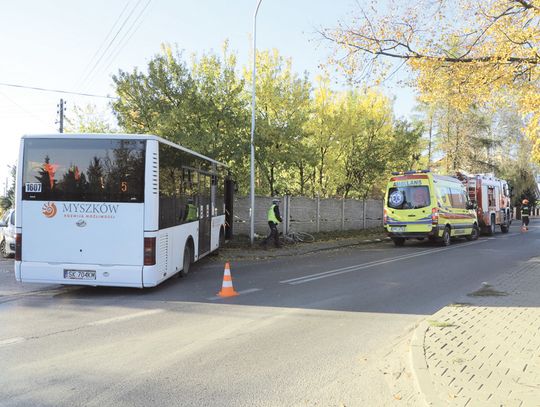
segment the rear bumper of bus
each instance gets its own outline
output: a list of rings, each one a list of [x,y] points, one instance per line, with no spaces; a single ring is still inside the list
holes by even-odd
[[[143,266],[133,265],[122,266],[116,265],[112,266],[85,264],[58,264],[43,262],[15,261],[15,276],[17,281],[27,283],[59,284],[68,285],[101,286],[108,286],[141,288],[156,285],[154,284],[143,284]]]

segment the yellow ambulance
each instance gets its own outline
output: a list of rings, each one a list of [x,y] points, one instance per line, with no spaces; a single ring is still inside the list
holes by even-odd
[[[450,245],[452,237],[464,237],[468,240],[477,240],[479,235],[479,229],[473,202],[469,202],[464,185],[457,178],[434,174],[427,170],[419,171],[394,172],[387,185],[385,199],[383,223],[388,234],[396,246],[402,246],[406,239],[419,239],[428,238],[435,241],[439,241],[446,246]]]

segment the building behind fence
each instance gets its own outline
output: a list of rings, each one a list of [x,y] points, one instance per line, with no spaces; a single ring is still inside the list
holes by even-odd
[[[353,230],[358,230],[382,226],[383,202],[379,200],[333,199],[312,198],[291,196],[285,196],[281,198],[280,210],[284,222],[280,226],[280,231],[286,232],[290,230],[312,233],[319,232]],[[249,235],[250,229],[250,197],[235,197],[234,204],[234,216],[233,235]],[[269,231],[267,219],[267,213],[272,203],[272,197],[257,196],[255,202],[255,233],[259,235],[266,235]]]

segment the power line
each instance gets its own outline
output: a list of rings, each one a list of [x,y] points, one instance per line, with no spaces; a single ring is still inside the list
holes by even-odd
[[[85,75],[95,59],[96,59],[98,55],[111,35],[114,29],[124,14],[129,4],[129,0],[125,5],[121,12],[105,37],[99,47],[94,54],[84,69],[78,85],[82,85],[82,83],[84,76]]]
[[[76,95],[80,96],[93,97],[111,99],[118,99],[115,97],[85,93],[68,91],[63,90],[51,89],[44,88],[28,86],[16,84],[4,83],[0,82],[0,86],[2,86],[18,88],[34,90],[46,92],[58,93]]]
[[[36,119],[47,126],[49,126],[49,124],[47,123],[40,117],[25,108],[8,96],[2,92],[0,92],[0,96],[1,95],[20,109],[27,114],[34,117]]]
[[[124,20],[114,36],[109,42],[107,46],[93,66],[90,71],[85,77],[83,81],[83,87],[87,83],[94,73],[95,70],[118,36],[123,29],[126,24],[131,18],[131,17],[142,1],[143,0],[138,0],[134,7],[131,10],[128,15]]]
[[[144,21],[144,18],[141,18],[146,10],[150,4],[152,0],[148,0],[128,29],[119,41],[117,45],[111,52],[109,55],[109,62],[104,71],[106,72],[119,55],[124,48],[129,42],[133,36],[138,30]]]

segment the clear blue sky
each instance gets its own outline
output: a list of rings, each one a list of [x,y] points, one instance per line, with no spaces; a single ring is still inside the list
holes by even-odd
[[[120,69],[131,70],[136,66],[144,70],[149,59],[159,52],[162,42],[176,44],[188,54],[214,50],[219,52],[224,40],[229,39],[231,50],[237,53],[239,66],[250,64],[249,57],[251,46],[253,15],[257,0],[218,1],[214,0],[108,0],[79,1],[57,0],[21,0],[12,2],[4,1],[0,12],[0,82],[5,83],[105,95],[113,95],[111,75]],[[339,20],[345,20],[358,6],[354,0],[263,0],[257,17],[257,49],[277,48],[282,55],[292,58],[294,70],[300,73],[307,70],[312,78],[319,73],[318,65],[325,62],[330,52],[330,44],[321,41],[316,32],[317,28],[335,26]],[[20,136],[24,134],[57,132],[57,105],[61,97],[67,101],[67,117],[74,105],[84,106],[89,103],[106,108],[106,99],[48,93],[0,86],[0,187],[3,194],[9,165],[16,163]],[[412,92],[397,88],[385,90],[387,95],[397,97],[395,111],[398,116],[408,116],[414,104]],[[109,43],[111,47],[103,53]]]

